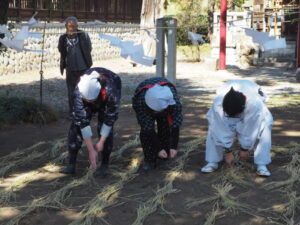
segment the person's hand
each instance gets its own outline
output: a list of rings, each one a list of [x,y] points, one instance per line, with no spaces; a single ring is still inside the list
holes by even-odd
[[[88,154],[91,167],[94,169],[98,168],[97,167],[98,157],[98,151],[97,153],[96,149],[91,150],[90,148],[88,151]]]
[[[104,142],[100,140],[96,143],[95,148],[97,152],[99,152],[103,151],[104,147]]]
[[[175,158],[177,154],[177,151],[174,149],[170,149],[170,158]]]
[[[92,140],[90,137],[85,139],[84,138],[86,146],[88,151],[88,155],[91,167],[95,169],[96,169],[98,160],[98,153],[94,147],[93,144]]]
[[[225,161],[228,167],[231,168],[233,167],[234,161],[234,157],[232,152],[228,152],[230,153],[225,153]]]
[[[238,156],[239,154],[239,158],[243,161],[247,161],[249,158],[249,152],[247,151],[239,151]]]
[[[158,154],[159,157],[164,159],[168,157],[168,155],[164,149],[162,149]]]

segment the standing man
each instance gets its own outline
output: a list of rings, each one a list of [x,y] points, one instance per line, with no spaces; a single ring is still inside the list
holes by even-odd
[[[88,34],[78,29],[78,22],[76,17],[68,17],[65,21],[66,33],[60,36],[58,45],[58,49],[60,53],[60,70],[62,75],[65,68],[66,70],[66,82],[68,91],[69,111],[71,115],[73,108],[73,99],[72,95],[79,78],[83,73],[84,71],[92,66],[92,61],[91,52],[92,48],[90,39]]]
[[[95,173],[96,176],[105,176],[107,173],[110,155],[113,147],[113,126],[118,117],[121,94],[121,81],[120,77],[111,71],[104,68],[91,68],[84,72],[84,73],[79,79],[79,81],[74,91],[74,117],[69,130],[68,139],[69,163],[68,167],[64,168],[60,173],[69,174],[74,174],[76,165],[77,154],[82,145],[83,139],[88,150],[89,160],[92,168],[97,168],[98,152],[102,152],[102,162],[100,167],[98,167]],[[90,124],[92,118],[95,113],[98,113],[98,124],[97,129],[99,137],[97,143],[93,146],[92,137],[92,132]]]
[[[176,151],[179,139],[179,129],[183,119],[182,112],[182,107],[175,87],[167,79],[159,77],[147,79],[138,85],[132,100],[133,109],[135,110],[138,122],[141,128],[140,133],[140,139],[144,154],[144,163],[143,168],[145,172],[153,169],[156,167],[157,159],[160,158],[162,163],[168,158],[173,158],[177,155],[177,151]],[[157,125],[157,129],[155,125],[155,121]]]
[[[272,116],[265,104],[266,98],[260,87],[254,82],[247,80],[232,80],[227,82],[217,90],[217,97],[214,99],[213,104],[206,115],[209,123],[208,134],[206,142],[206,156],[205,158],[208,164],[200,170],[205,173],[210,173],[218,168],[218,163],[223,160],[225,154],[225,161],[228,167],[233,167],[234,157],[231,148],[236,137],[241,146],[238,154],[240,159],[245,161],[249,159],[249,150],[254,150],[254,162],[257,166],[257,174],[260,176],[270,176],[271,174],[266,166],[271,162],[270,154],[271,146],[271,131],[273,120]]]

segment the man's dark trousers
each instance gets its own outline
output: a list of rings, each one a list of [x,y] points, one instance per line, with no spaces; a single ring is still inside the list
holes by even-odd
[[[66,72],[66,81],[68,93],[68,97],[69,109],[70,114],[71,114],[73,110],[74,102],[73,93],[76,86],[78,82],[81,75],[83,75],[85,70],[75,71],[71,71],[67,69]]]

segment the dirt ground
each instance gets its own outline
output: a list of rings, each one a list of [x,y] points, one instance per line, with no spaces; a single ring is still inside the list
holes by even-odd
[[[131,224],[180,225],[200,225],[205,224],[228,225],[300,224],[300,149],[300,111],[299,84],[295,83],[293,71],[282,68],[261,67],[241,70],[233,67],[224,72],[211,70],[203,64],[179,62],[177,66],[177,86],[183,106],[184,120],[182,127],[177,159],[168,162],[168,169],[157,169],[146,174],[138,168],[143,159],[139,141],[135,139],[140,131],[129,101],[136,85],[145,78],[154,76],[155,68],[135,67],[123,60],[109,60],[102,62],[96,62],[96,66],[106,67],[120,74],[123,83],[122,104],[120,115],[115,127],[114,153],[112,157],[109,175],[104,178],[94,178],[89,170],[85,146],[79,155],[77,173],[73,176],[64,176],[58,172],[66,163],[66,137],[70,122],[66,117],[66,95],[64,79],[57,72],[57,68],[49,69],[45,72],[44,101],[56,108],[59,113],[59,120],[50,124],[41,126],[28,124],[10,125],[0,130],[1,151],[0,156],[0,224],[39,225],[94,224],[127,225]],[[265,179],[256,175],[252,157],[249,163],[241,163],[237,161],[234,169],[227,169],[224,164],[213,174],[204,174],[199,171],[205,165],[204,154],[207,125],[205,114],[209,107],[216,88],[226,80],[242,78],[251,79],[260,84],[270,97],[269,106],[274,118],[272,138],[272,162],[269,166],[273,176]],[[38,98],[38,73],[16,75],[0,77],[0,86],[2,90],[9,90],[12,95],[21,93]]]

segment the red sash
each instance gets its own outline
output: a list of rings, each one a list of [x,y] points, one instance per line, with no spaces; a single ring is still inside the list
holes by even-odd
[[[101,100],[104,102],[105,101],[107,97],[106,93],[106,89],[104,88],[102,88],[100,94],[101,92]]]

